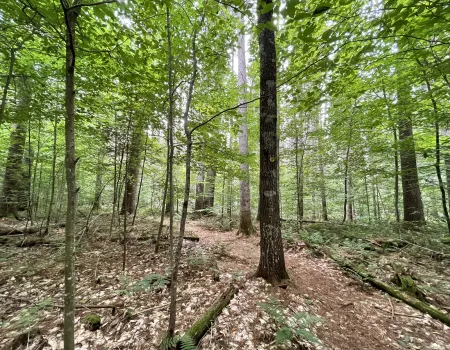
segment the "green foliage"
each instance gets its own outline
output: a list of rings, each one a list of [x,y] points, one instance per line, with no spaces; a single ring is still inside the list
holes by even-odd
[[[101,324],[101,318],[98,314],[92,313],[88,313],[90,314],[86,314],[83,318],[83,322],[85,323],[86,328],[87,328],[92,331],[98,330],[100,328]]]
[[[311,326],[321,321],[321,319],[315,316],[305,312],[299,312],[292,315],[287,315],[280,301],[274,298],[270,298],[268,301],[260,304],[262,308],[275,322],[279,327],[276,333],[275,340],[278,345],[286,342],[291,341],[295,338],[300,338],[312,343],[317,343],[320,341],[307,329]]]
[[[161,289],[168,285],[170,281],[167,274],[163,275],[159,274],[150,274],[146,276],[141,280],[134,282],[131,277],[125,274],[120,276],[122,288],[116,292],[125,295],[132,295],[137,292],[148,292]]]
[[[180,336],[178,335],[171,338],[165,337],[162,342],[161,345],[161,350],[171,350],[175,349],[179,347],[182,350],[194,350],[198,349],[192,338],[187,335]]]
[[[25,331],[31,329],[38,322],[41,315],[41,312],[47,308],[52,306],[52,298],[47,298],[40,301],[34,305],[30,307],[22,309],[19,314],[17,318],[11,322],[2,324],[2,327],[8,327],[15,330]]]

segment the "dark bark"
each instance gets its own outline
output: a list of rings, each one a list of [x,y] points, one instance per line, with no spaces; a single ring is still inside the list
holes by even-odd
[[[105,153],[101,150],[98,155],[97,165],[96,170],[96,178],[95,189],[92,208],[95,212],[100,210],[102,206],[101,202],[101,198],[103,186],[103,179],[104,165],[103,165]]]
[[[323,221],[328,221],[327,199],[326,194],[326,187],[324,169],[322,162],[320,164],[320,169],[321,181],[320,185],[321,195],[322,211],[322,215]]]
[[[446,173],[447,191],[447,196],[449,200],[449,211],[450,209],[450,155],[446,155],[445,160]]]
[[[395,145],[394,164],[394,173],[395,171],[394,180],[394,208],[395,212],[396,222],[400,222],[399,200],[399,165],[398,144],[397,130],[394,126],[393,131]]]
[[[65,283],[64,306],[64,350],[74,350],[74,326],[75,304],[75,256],[74,250],[75,246],[76,214],[77,208],[76,165],[77,160],[75,156],[75,127],[74,123],[75,119],[75,53],[76,47],[75,28],[79,10],[66,10],[63,0],[60,0],[64,11],[66,30],[66,60],[65,83],[65,105],[66,109],[65,124],[65,159],[67,190],[67,203],[65,235]]]
[[[279,159],[277,129],[277,101],[276,78],[277,73],[276,58],[275,32],[265,27],[259,34],[260,78],[260,192],[261,207],[260,228],[261,239],[260,244],[260,259],[256,276],[261,277],[273,284],[289,278],[286,270],[281,232],[279,193]],[[263,25],[272,20],[273,10],[263,14],[259,14],[258,23]],[[268,4],[273,2],[269,0]]]
[[[424,222],[425,220],[419,182],[415,149],[413,134],[413,128],[411,120],[403,115],[399,122],[399,124],[400,158],[402,180],[403,198],[404,221],[415,222]]]
[[[144,132],[142,123],[136,123],[133,129],[133,133],[129,149],[127,153],[126,173],[124,197],[122,203],[121,214],[126,213],[132,215],[136,207],[136,202],[137,190],[139,182],[140,167],[141,161],[141,154],[143,142],[143,136]]]
[[[302,225],[302,221],[304,216],[304,190],[303,171],[304,149],[304,144],[301,150],[299,150],[299,137],[297,134],[295,145],[295,154],[296,176],[296,184],[297,206],[297,221],[300,229]],[[299,158],[299,152],[301,152],[300,159]]]

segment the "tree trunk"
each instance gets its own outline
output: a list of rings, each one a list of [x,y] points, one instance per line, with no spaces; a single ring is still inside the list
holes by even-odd
[[[436,157],[435,165],[436,173],[438,180],[439,187],[441,195],[441,201],[444,215],[449,233],[450,233],[450,219],[446,201],[446,196],[444,183],[442,178],[441,167],[441,155],[440,132],[439,117],[436,100],[435,99],[432,92],[430,83],[425,71],[423,70],[425,80],[427,88],[432,104],[435,117],[435,159]],[[420,61],[418,59],[417,62],[421,65]]]
[[[125,188],[121,211],[121,213],[133,214],[136,207],[136,198],[139,181],[140,167],[141,161],[140,159],[143,141],[143,130],[142,123],[136,123],[134,127],[132,138],[127,157],[126,170]]]
[[[96,179],[94,196],[93,201],[93,205],[92,210],[97,211],[101,210],[101,198],[103,187],[103,180],[104,164],[103,166],[104,161],[105,153],[101,150],[98,155],[96,171]]]
[[[10,138],[10,145],[7,160],[3,183],[2,195],[0,201],[0,217],[5,217],[12,213],[19,220],[18,210],[22,202],[21,196],[26,196],[25,185],[23,161],[24,151],[26,136],[26,129],[21,125],[16,123],[13,127]]]
[[[2,95],[2,98],[0,106],[0,126],[3,122],[4,116],[8,91],[12,76],[14,70],[15,58],[15,51],[16,51],[13,47],[10,51],[10,61],[8,73]]]
[[[65,124],[65,158],[67,189],[67,201],[65,235],[65,275],[64,314],[64,350],[74,350],[74,326],[75,304],[75,254],[74,250],[75,246],[75,239],[77,202],[76,165],[77,160],[75,156],[75,128],[74,124],[75,118],[75,57],[76,43],[75,32],[76,20],[80,9],[76,9],[66,10],[63,0],[60,0],[64,10],[65,21],[66,25],[66,61],[65,84],[65,105],[66,109]]]
[[[450,154],[448,154],[445,158],[446,175],[447,189],[447,196],[449,200],[449,211],[450,209]]]
[[[185,166],[186,170],[184,191],[184,196],[182,212],[180,222],[180,228],[177,245],[174,258],[174,262],[171,277],[170,295],[169,318],[169,322],[167,336],[169,339],[173,338],[175,333],[176,317],[177,292],[178,282],[178,272],[180,264],[182,247],[185,230],[188,211],[189,199],[190,192],[191,172],[192,140],[192,135],[189,129],[189,113],[194,89],[194,85],[197,77],[197,55],[196,42],[198,33],[196,28],[194,30],[192,44],[192,52],[193,72],[189,84],[189,88],[186,101],[186,106],[183,114],[184,130],[186,141],[186,157]],[[203,25],[205,15],[204,11],[203,13],[200,25],[200,29]]]
[[[260,259],[256,276],[261,277],[273,284],[289,278],[286,270],[281,232],[280,208],[278,187],[279,177],[279,161],[277,129],[277,101],[276,78],[277,73],[275,35],[274,31],[265,27],[259,34],[260,76],[260,189],[261,208],[260,227],[261,240],[260,245]],[[273,9],[265,13],[259,13],[258,23],[264,25],[272,20]],[[267,0],[267,5],[273,1]]]
[[[205,203],[204,205],[205,199],[205,168],[203,164],[199,163],[197,176],[196,191],[196,197],[194,210],[196,211],[200,211],[201,215],[201,211],[205,208]]]
[[[239,153],[245,161],[240,166],[241,173],[240,176],[240,216],[238,233],[243,235],[248,236],[254,233],[255,229],[253,226],[251,212],[251,199],[249,179],[249,165],[246,160],[249,152],[248,137],[247,112],[247,105],[245,104],[239,107],[238,111],[241,115],[242,121],[239,127]],[[247,86],[246,53],[245,35],[242,32],[239,36],[238,59],[238,86],[240,89],[240,95],[239,104],[241,105],[247,101]]]
[[[295,142],[295,155],[296,177],[296,184],[297,206],[297,217],[298,229],[301,229],[304,215],[304,193],[303,168],[304,152],[305,144],[300,151],[299,148],[299,135],[297,135]],[[299,153],[301,150],[301,155],[299,160]]]
[[[321,195],[322,211],[322,215],[323,221],[328,221],[327,201],[326,194],[326,187],[324,169],[323,165],[321,160],[320,167],[320,171],[321,181],[320,185]]]
[[[416,158],[412,123],[410,119],[402,116],[399,123],[400,157],[402,180],[403,197],[404,221],[413,222],[424,222],[425,220],[419,182]]]
[[[206,180],[205,197],[205,208],[212,210],[214,206],[215,192],[215,190],[216,170],[212,168],[208,169],[207,170]]]
[[[56,177],[56,170],[57,148],[57,129],[58,119],[56,114],[54,119],[53,142],[53,148],[52,171],[51,186],[50,201],[47,216],[46,222],[46,226],[44,232],[45,236],[48,233],[54,200],[55,191]]]
[[[395,212],[396,222],[400,222],[399,200],[399,164],[398,145],[397,130],[394,126],[393,131],[395,145],[394,164],[394,170],[395,174],[394,181],[394,208]]]

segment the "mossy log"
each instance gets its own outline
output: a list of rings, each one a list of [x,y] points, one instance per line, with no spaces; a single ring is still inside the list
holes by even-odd
[[[238,292],[239,288],[233,285],[232,285],[219,296],[219,297],[213,304],[188,330],[184,335],[187,336],[197,345],[210,328],[213,322],[221,313],[224,308],[229,304],[232,299]]]
[[[361,268],[353,266],[353,265],[337,257],[327,250],[325,250],[326,255],[338,263],[341,267],[351,271],[376,288],[379,289],[400,300],[420,311],[428,314],[435,319],[440,321],[450,327],[450,315],[447,314],[425,302],[421,301],[416,298],[404,293],[384,282],[372,276]]]

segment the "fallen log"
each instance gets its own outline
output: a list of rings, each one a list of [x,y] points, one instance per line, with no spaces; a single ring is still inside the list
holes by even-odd
[[[359,267],[354,266],[348,262],[341,259],[332,254],[328,249],[321,249],[325,254],[343,268],[350,271],[363,279],[363,281],[367,282],[374,287],[383,291],[395,298],[402,301],[421,312],[429,314],[432,318],[436,319],[448,326],[450,326],[450,316],[433,306],[416,298],[404,293],[384,282],[374,277]]]
[[[238,292],[239,288],[235,285],[231,285],[228,289],[224,291],[208,310],[189,328],[185,335],[191,339],[195,345],[198,345],[203,336],[207,333],[211,326],[213,322],[221,313],[224,308],[229,304],[232,299]]]
[[[196,236],[184,236],[183,239],[191,241],[198,242],[200,238]]]
[[[42,225],[26,227],[24,226],[10,226],[0,225],[0,236],[7,236],[26,235],[38,233],[45,231],[45,227],[42,226]],[[58,223],[56,224],[52,224],[48,226],[50,227],[57,228],[61,228],[65,227],[65,223]]]

